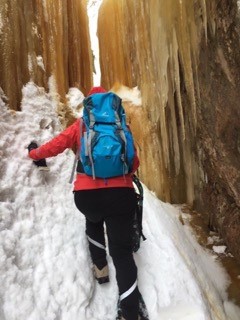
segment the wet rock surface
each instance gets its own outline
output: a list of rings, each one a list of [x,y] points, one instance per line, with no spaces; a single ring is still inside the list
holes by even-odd
[[[69,1],[45,1],[3,0],[0,4],[0,85],[8,99],[10,109],[20,110],[20,104],[22,97],[21,89],[30,80],[34,81],[37,85],[58,92],[60,103],[65,103],[65,97],[69,87],[74,86],[80,88],[85,94],[92,85],[92,58],[90,48],[90,44],[88,26],[88,20],[86,10],[86,0],[82,1],[71,0]],[[52,75],[51,82],[48,81]]]
[[[202,155],[201,159],[204,171],[206,175],[206,180],[201,191],[200,207],[202,205],[209,213],[209,221],[212,228],[218,229],[231,249],[232,253],[240,260],[240,160],[240,156],[238,144],[240,131],[240,110],[238,102],[240,98],[240,94],[239,90],[240,80],[239,27],[239,15],[236,4],[232,1],[222,1],[217,4],[215,15],[215,31],[210,30],[207,45],[203,43],[201,44],[199,81],[200,85],[201,99],[198,110],[198,131],[197,138]]]

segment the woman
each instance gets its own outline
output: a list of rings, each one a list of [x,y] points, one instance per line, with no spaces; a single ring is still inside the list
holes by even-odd
[[[135,320],[139,319],[139,293],[137,285],[137,269],[133,258],[132,249],[132,233],[133,219],[136,206],[136,198],[132,180],[132,175],[139,165],[139,161],[135,151],[133,167],[133,172],[126,175],[107,179],[107,184],[104,179],[98,178],[95,179],[83,173],[77,173],[74,185],[74,200],[77,207],[86,217],[86,232],[88,239],[90,252],[94,267],[94,271],[97,281],[101,284],[109,281],[104,232],[104,222],[106,226],[109,247],[109,251],[116,269],[116,277],[119,289],[120,301],[120,305],[122,313],[122,319],[131,320]],[[33,142],[29,146],[29,156],[36,162],[45,158],[55,156],[63,151],[67,148],[75,148],[80,149],[80,122],[83,119],[78,119],[77,121],[53,139],[42,146],[38,147]],[[93,87],[88,95],[106,92],[102,87]]]

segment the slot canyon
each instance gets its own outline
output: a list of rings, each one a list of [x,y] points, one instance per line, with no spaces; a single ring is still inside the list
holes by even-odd
[[[129,122],[134,133],[141,164],[139,174],[141,179],[161,200],[176,204],[187,204],[208,217],[209,227],[219,232],[235,257],[240,261],[240,107],[240,50],[240,13],[237,0],[188,1],[184,0],[140,0],[136,1],[122,0],[103,0],[99,13],[98,29],[101,75],[101,85],[108,90],[116,90],[123,85],[131,88],[138,87],[141,93],[142,106],[126,105]],[[66,95],[70,87],[76,87],[86,94],[93,85],[93,55],[91,50],[87,11],[87,1],[36,0],[1,0],[0,8],[0,94],[11,110],[21,111],[22,87],[30,81],[52,93],[58,101],[58,112],[63,124],[71,123],[74,118],[67,104]]]

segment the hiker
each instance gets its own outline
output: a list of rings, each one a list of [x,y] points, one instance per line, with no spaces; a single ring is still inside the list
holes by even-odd
[[[122,319],[130,320],[145,319],[139,316],[139,294],[137,283],[137,268],[134,261],[132,251],[132,239],[133,219],[136,206],[136,196],[133,185],[132,175],[137,169],[139,165],[139,159],[134,149],[133,165],[131,173],[129,173],[105,179],[90,176],[84,173],[81,161],[78,161],[78,165],[76,179],[74,183],[74,199],[76,206],[79,210],[86,218],[86,233],[89,243],[89,247],[95,276],[99,284],[106,283],[109,279],[104,231],[104,222],[106,227],[109,249],[116,271],[116,277],[119,290]],[[73,148],[80,149],[80,141],[82,137],[83,119],[78,119],[73,124],[47,143],[39,147],[33,141],[28,147],[29,153],[29,157],[33,159],[36,165],[46,165],[45,158],[55,156],[62,152],[68,148]],[[87,97],[91,97],[98,93],[107,93],[102,87],[93,87]]]

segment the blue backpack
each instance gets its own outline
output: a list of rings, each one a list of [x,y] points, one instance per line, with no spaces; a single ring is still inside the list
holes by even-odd
[[[96,93],[84,99],[83,103],[84,107],[83,114],[83,121],[81,121],[80,136],[81,141],[80,156],[79,154],[82,169],[84,173],[94,178],[109,178],[124,175],[129,173],[132,171],[134,155],[134,144],[132,135],[126,124],[126,119],[125,112],[122,106],[121,99],[115,94],[110,92],[108,93]],[[85,128],[83,131],[82,124]]]

